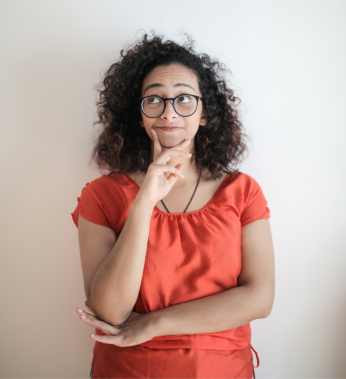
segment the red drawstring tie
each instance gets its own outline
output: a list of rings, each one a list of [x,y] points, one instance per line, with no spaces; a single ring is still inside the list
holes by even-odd
[[[258,367],[260,362],[259,363],[259,358],[257,353],[254,348],[253,348],[251,344],[250,345],[252,350],[255,352],[257,361],[257,366],[254,366],[254,368],[257,368]],[[255,372],[255,370],[253,370],[254,379],[256,379]]]

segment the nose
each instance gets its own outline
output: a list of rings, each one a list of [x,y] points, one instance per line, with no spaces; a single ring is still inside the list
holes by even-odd
[[[160,116],[161,118],[170,121],[168,120],[173,120],[179,116],[175,111],[173,107],[173,101],[171,100],[166,100],[166,107],[164,113]]]

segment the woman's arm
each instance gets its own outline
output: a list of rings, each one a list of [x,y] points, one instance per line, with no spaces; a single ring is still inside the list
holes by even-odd
[[[255,221],[242,227],[242,240],[241,244],[242,256],[242,270],[238,280],[238,286],[219,293],[183,303],[178,304],[152,312],[153,320],[156,336],[187,334],[197,334],[210,333],[228,330],[241,326],[255,319],[268,317],[271,312],[274,300],[275,285],[274,252],[272,237],[268,218]]]
[[[98,319],[113,325],[122,324],[131,313],[138,297],[143,273],[148,240],[150,223],[153,207],[140,202],[136,198],[131,205],[129,213],[121,233],[118,238],[114,237],[114,232],[110,229],[93,223],[79,216],[78,231],[85,290],[88,303],[93,312]]]

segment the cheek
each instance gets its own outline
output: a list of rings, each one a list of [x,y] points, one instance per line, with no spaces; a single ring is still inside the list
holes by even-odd
[[[201,121],[201,111],[197,110],[195,114],[191,117],[193,126],[194,129],[198,129]]]
[[[187,128],[192,134],[196,134],[199,128],[200,118],[201,117],[197,114],[195,114],[191,116],[187,118],[186,117],[185,123]]]
[[[153,122],[151,121],[147,121],[145,125],[145,127],[149,134],[150,132],[151,134],[152,125],[153,127]]]
[[[153,124],[153,120],[155,119],[152,119],[145,117],[142,116],[142,125],[146,128],[144,129],[149,130]]]
[[[197,114],[196,116],[198,125],[204,125],[206,124],[206,120],[204,119],[202,119],[202,111],[203,113],[202,109],[197,109],[199,110],[195,113]]]
[[[154,121],[151,121],[153,120],[147,118],[146,120],[142,120],[144,128],[146,131],[149,137],[153,140],[154,140],[154,138],[152,134],[152,128],[153,122],[154,124],[155,119],[153,119]]]

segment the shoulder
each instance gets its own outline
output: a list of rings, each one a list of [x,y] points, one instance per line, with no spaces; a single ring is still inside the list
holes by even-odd
[[[80,198],[81,203],[84,207],[88,206],[92,204],[98,205],[98,207],[104,210],[114,208],[117,204],[122,203],[126,203],[129,196],[129,194],[126,190],[122,184],[122,179],[120,174],[110,174],[106,175],[103,175],[87,183],[82,190]]]
[[[122,186],[123,178],[124,178],[122,174],[114,172],[111,173],[102,175],[102,176],[91,181],[87,183],[85,187],[84,187],[87,192],[92,192],[96,194],[103,195],[107,196],[109,193]]]
[[[79,203],[74,213],[73,217],[75,217],[79,214],[86,219],[97,224],[110,227],[118,234],[120,229],[123,218],[127,211],[129,205],[133,196],[130,190],[128,192],[126,181],[121,174],[116,173],[112,174],[104,175],[87,183],[82,190],[80,197],[77,199]]]
[[[232,175],[228,176],[226,188],[227,196],[232,199],[237,208],[241,211],[252,201],[256,198],[258,199],[265,200],[261,187],[258,181],[253,177],[243,172],[238,171]]]
[[[261,186],[255,178],[247,174],[240,172],[237,179],[237,184],[235,187],[235,197],[238,209],[239,209],[241,216],[240,218],[242,226],[259,219],[265,219],[270,217],[270,210],[267,205],[268,204],[266,198],[263,193]]]
[[[241,196],[241,197],[245,198],[251,194],[261,189],[261,188],[257,180],[253,177],[243,172],[238,171],[238,172],[229,177],[229,184],[231,185],[232,189],[236,194]]]

